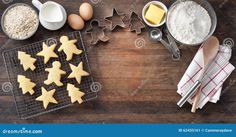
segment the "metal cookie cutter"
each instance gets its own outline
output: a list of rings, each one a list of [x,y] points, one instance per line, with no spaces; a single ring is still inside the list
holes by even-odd
[[[90,22],[90,26],[89,27],[85,32],[91,35],[91,39],[92,39],[90,43],[92,45],[96,45],[99,41],[104,42],[110,41],[109,40],[109,36],[108,38],[105,34],[105,31],[104,31],[106,27],[101,25],[100,26],[100,22],[98,20],[94,19]]]
[[[125,14],[123,13],[119,13],[116,8],[113,8],[112,14],[109,16],[105,17],[105,20],[111,23],[110,29],[111,31],[115,29],[115,28],[119,26],[119,27],[124,28],[125,28],[125,22],[124,24],[123,20],[125,16]]]
[[[142,19],[136,12],[132,11],[130,15],[128,21],[129,19],[129,27],[131,32],[135,32],[137,35],[141,34],[143,28],[145,28],[145,26],[142,21]]]

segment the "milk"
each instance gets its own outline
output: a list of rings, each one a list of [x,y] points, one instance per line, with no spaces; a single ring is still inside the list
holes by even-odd
[[[57,5],[53,3],[47,3],[46,5],[42,6],[41,11],[41,15],[43,19],[49,22],[58,22],[62,21],[63,18],[60,7]]]
[[[64,26],[64,25],[66,22],[67,18],[67,14],[65,10],[62,5],[61,5],[57,3],[52,1],[48,1],[44,3],[42,3],[38,0],[32,0],[32,4],[39,10],[39,18],[41,25],[45,28],[49,30],[57,30]]]

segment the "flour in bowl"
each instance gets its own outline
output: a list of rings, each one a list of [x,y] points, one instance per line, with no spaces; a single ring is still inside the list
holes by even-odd
[[[39,23],[37,14],[31,7],[24,5],[17,5],[15,6],[14,6],[7,11],[3,19],[3,26],[6,32],[11,38],[18,39],[24,39],[32,35],[36,30],[38,26],[38,22]]]
[[[169,31],[174,38],[182,43],[187,44],[197,44],[203,42],[203,41],[209,33],[211,28],[211,19],[207,11],[201,6],[195,2],[193,1],[186,1],[180,3],[176,5],[169,11],[168,22],[168,27]]]

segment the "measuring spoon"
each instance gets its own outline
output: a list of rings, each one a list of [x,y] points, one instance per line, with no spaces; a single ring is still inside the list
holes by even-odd
[[[169,31],[165,28],[164,31],[166,35],[172,49],[172,53],[173,55],[172,56],[173,60],[180,60],[181,56],[181,54],[176,42],[175,42],[174,38],[170,35]]]
[[[168,34],[167,33],[167,38],[170,44],[169,44],[165,41],[162,39],[162,35],[163,35],[161,30],[157,28],[155,28],[151,30],[150,33],[150,37],[153,41],[157,41],[162,43],[162,44],[172,55],[172,59],[175,60],[179,60],[180,58],[180,52],[175,42],[172,37]]]

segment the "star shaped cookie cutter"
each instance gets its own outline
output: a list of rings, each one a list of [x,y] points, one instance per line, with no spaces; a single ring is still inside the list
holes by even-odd
[[[118,26],[122,28],[125,28],[126,26],[124,22],[123,21],[123,20],[125,16],[125,14],[123,13],[118,12],[116,8],[113,8],[112,14],[109,16],[105,17],[105,20],[109,22],[110,24],[111,22],[110,29],[111,31],[118,27]]]
[[[92,39],[90,43],[92,45],[96,45],[99,41],[104,42],[110,41],[109,40],[109,36],[108,38],[105,34],[105,31],[103,31],[107,28],[106,27],[101,25],[99,20],[95,19],[93,19],[90,23],[90,24],[89,28],[84,32],[91,35],[91,39]]]
[[[141,34],[142,30],[143,28],[144,30],[145,26],[143,22],[142,23],[142,19],[136,12],[132,11],[131,12],[128,18],[129,24],[129,28],[131,32],[135,32],[137,35]]]

